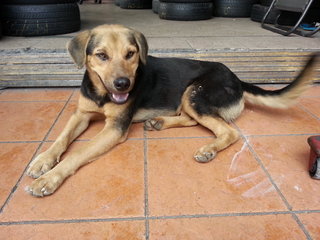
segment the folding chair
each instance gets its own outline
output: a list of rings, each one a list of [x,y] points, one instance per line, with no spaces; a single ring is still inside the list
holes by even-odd
[[[290,35],[292,33],[307,37],[312,35],[319,31],[320,30],[320,26],[316,27],[314,30],[310,31],[305,30],[300,28],[299,27],[303,19],[306,15],[310,7],[313,2],[313,0],[273,0],[269,8],[262,21],[261,26],[264,28],[283,35],[286,36]],[[301,13],[301,15],[296,24],[292,27],[285,26],[281,25],[278,24],[278,20],[280,16],[280,12],[277,18],[274,24],[274,25],[264,23],[271,11],[271,10],[280,10]]]

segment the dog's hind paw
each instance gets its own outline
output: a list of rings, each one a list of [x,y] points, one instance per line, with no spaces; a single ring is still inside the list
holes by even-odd
[[[216,156],[216,152],[214,151],[209,151],[211,152],[207,151],[203,152],[198,151],[194,156],[195,160],[200,163],[206,163],[212,160]]]
[[[149,131],[158,130],[158,131],[162,129],[164,121],[159,119],[148,119],[150,120],[146,120],[144,124],[144,129]]]

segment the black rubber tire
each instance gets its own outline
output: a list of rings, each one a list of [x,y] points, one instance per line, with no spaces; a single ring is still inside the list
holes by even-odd
[[[260,4],[264,6],[270,6],[273,1],[274,0],[260,0]]]
[[[152,0],[152,11],[157,14],[158,14],[159,6],[160,4],[160,0]]]
[[[200,2],[194,3],[172,3],[162,2],[160,1],[159,9],[158,13],[160,18],[163,19],[172,20],[187,21],[204,20],[212,18],[212,9],[213,5],[210,1],[210,3],[205,2],[205,3]]]
[[[115,0],[115,4],[116,6],[120,6],[121,0]]]
[[[200,3],[198,2],[205,3],[212,2],[212,0],[161,0],[161,2],[176,3]]]
[[[78,1],[76,0],[4,0],[0,1],[4,4],[17,5],[34,5],[51,4],[60,4],[71,3],[75,3]]]
[[[214,7],[213,11],[215,16],[222,17],[250,17],[252,5],[257,1],[255,0],[214,0],[213,3],[214,3]]]
[[[121,0],[120,3],[120,7],[124,9],[151,9],[152,7],[152,0]]]
[[[10,36],[40,36],[62,34],[78,31],[80,28],[80,14],[78,5],[75,3],[70,3],[66,4],[58,4],[36,5],[2,5],[1,16],[3,24],[3,34]]]
[[[269,8],[268,6],[264,6],[259,4],[254,4],[252,7],[250,19],[257,22],[261,22],[263,18],[267,12]],[[280,11],[276,10],[272,10],[269,14],[267,20],[266,18],[265,23],[271,24],[275,23],[277,17],[280,13]]]

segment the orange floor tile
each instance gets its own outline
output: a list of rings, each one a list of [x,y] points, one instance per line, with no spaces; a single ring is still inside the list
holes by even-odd
[[[91,163],[78,170],[76,174],[67,179],[53,195],[42,198],[32,197],[26,193],[25,189],[33,180],[25,174],[26,169],[32,159],[39,153],[48,148],[57,137],[76,107],[79,90],[74,88],[34,89],[8,89],[0,90],[0,227],[0,240],[15,239],[19,240],[70,239],[115,239],[123,240],[142,239],[187,240],[220,239],[224,240],[271,239],[320,239],[320,181],[311,179],[308,173],[309,149],[307,138],[312,135],[320,135],[320,85],[316,85],[307,91],[295,106],[283,111],[266,109],[249,106],[232,125],[240,132],[242,139],[227,149],[219,153],[212,162],[201,164],[194,161],[192,156],[197,149],[213,139],[212,133],[200,126],[185,128],[168,129],[163,131],[147,132],[143,130],[143,124],[133,124],[127,141],[117,146]],[[104,120],[97,120],[71,146],[64,155],[81,148],[103,128]],[[277,88],[269,84],[270,88]]]

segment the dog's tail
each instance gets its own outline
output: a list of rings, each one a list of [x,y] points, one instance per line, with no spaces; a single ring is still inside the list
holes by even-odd
[[[273,90],[265,90],[261,88],[245,82],[241,82],[244,93],[244,99],[249,103],[256,105],[261,105],[274,108],[287,108],[296,102],[297,98],[305,91],[307,90],[313,81],[315,75],[317,62],[320,57],[320,53],[315,53],[317,54],[313,54],[301,72],[296,79],[287,86],[281,89],[272,91]]]

